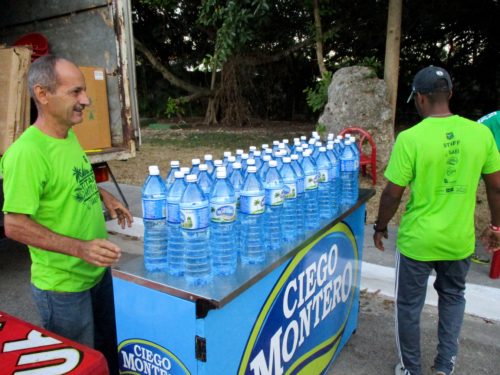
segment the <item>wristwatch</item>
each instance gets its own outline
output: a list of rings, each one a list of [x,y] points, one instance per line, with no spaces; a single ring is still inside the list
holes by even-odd
[[[388,229],[387,226],[384,228],[380,228],[378,227],[378,223],[377,220],[373,226],[374,233],[375,232],[386,233]]]

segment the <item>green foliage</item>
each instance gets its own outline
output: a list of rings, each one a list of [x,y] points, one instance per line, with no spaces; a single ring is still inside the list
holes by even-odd
[[[167,118],[171,118],[175,116],[181,116],[184,114],[184,110],[182,106],[183,102],[181,99],[175,99],[171,97],[168,97],[165,109],[164,114]]]
[[[313,87],[309,87],[304,90],[304,93],[306,93],[306,100],[308,105],[314,113],[321,111],[327,103],[328,97],[328,88],[331,82],[332,76],[332,72],[326,72],[321,80],[317,81]]]
[[[315,129],[318,133],[322,139],[325,139],[326,131],[327,133],[326,125],[323,123],[318,122]]]

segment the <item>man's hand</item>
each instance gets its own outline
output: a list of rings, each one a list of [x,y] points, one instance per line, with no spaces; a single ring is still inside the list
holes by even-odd
[[[385,249],[383,243],[382,238],[388,239],[388,234],[387,230],[379,232],[375,231],[374,230],[373,238],[374,244],[376,248],[382,251],[386,250]]]
[[[78,250],[77,256],[82,259],[91,264],[97,266],[105,267],[109,267],[116,263],[120,258],[121,254],[121,250],[118,246],[107,240],[103,239],[96,239],[89,241],[82,241],[82,246]]]
[[[492,230],[489,226],[481,233],[480,239],[482,243],[485,247],[487,251],[493,254],[496,251],[500,250],[500,232]]]
[[[103,204],[108,211],[112,219],[117,219],[118,223],[123,230],[126,226],[131,227],[133,221],[133,217],[129,210],[117,199],[110,193],[103,188],[99,187],[100,192]]]

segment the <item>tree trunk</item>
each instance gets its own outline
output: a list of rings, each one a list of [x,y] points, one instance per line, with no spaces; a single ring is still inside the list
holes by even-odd
[[[315,30],[316,48],[316,52],[319,69],[322,78],[327,71],[324,61],[323,48],[323,36],[321,22],[319,4],[319,0],[313,0],[313,6],[314,20]]]
[[[401,35],[402,1],[402,0],[389,0],[388,19],[387,26],[386,45],[384,71],[384,77],[388,90],[390,103],[392,110],[392,122],[394,128],[397,99],[399,68],[400,45]]]

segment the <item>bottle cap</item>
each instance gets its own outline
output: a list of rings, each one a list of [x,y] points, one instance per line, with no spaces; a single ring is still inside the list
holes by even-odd
[[[289,163],[291,162],[291,158],[287,156],[283,158],[283,163]]]
[[[274,140],[273,142],[273,146],[278,146],[280,142],[278,140]]]
[[[266,152],[264,153],[269,155],[273,153],[273,150],[269,148],[268,148],[264,151]]]
[[[216,167],[221,166],[222,166],[223,163],[222,160],[218,159],[216,160],[214,160],[214,164]]]
[[[351,140],[347,139],[347,141],[346,139],[344,143],[347,147],[348,146],[352,144]]]
[[[346,133],[344,136],[344,138],[348,139],[352,136],[351,135],[350,133]]]
[[[196,182],[197,180],[197,175],[193,174],[188,174],[186,178],[187,182]]]
[[[262,144],[262,149],[266,149],[270,147],[269,146],[268,144]]]
[[[249,149],[251,151],[256,151],[256,146],[250,146]]]
[[[332,143],[328,143],[326,147],[328,151],[329,150],[333,150],[334,146]]]
[[[269,167],[276,167],[277,165],[277,161],[275,160],[270,160],[269,163]]]
[[[177,179],[185,178],[184,177],[184,172],[182,171],[175,171],[174,173],[174,177]]]
[[[247,162],[247,166],[255,165],[255,159],[248,159]]]
[[[245,160],[249,158],[249,155],[247,153],[243,153],[242,155],[241,153],[241,159],[245,159]]]
[[[180,169],[184,174],[185,175],[189,174],[190,168],[186,167],[181,167]]]
[[[224,151],[223,156],[224,154],[224,158],[228,158],[227,157],[231,156],[231,152],[229,151]]]
[[[296,148],[296,151],[299,152],[303,152],[304,148],[303,150],[303,147],[300,146]]]
[[[299,138],[304,141],[307,139],[307,136],[303,135]]]
[[[308,157],[312,154],[312,150],[308,149],[306,150],[305,150],[303,154],[305,156],[303,157]]]
[[[178,160],[172,160],[170,163],[171,167],[179,167],[180,164]]]
[[[271,156],[267,154],[263,156],[263,160],[265,161],[269,161],[271,160]]]
[[[256,166],[250,166],[247,168],[247,172],[250,173],[256,173],[257,169]]]
[[[294,142],[294,146],[300,146],[301,144],[300,139],[295,139]]]
[[[196,159],[192,159],[192,165],[199,165],[200,163],[201,162],[199,158],[194,158]]]
[[[321,147],[322,143],[323,142],[317,141],[315,144],[316,147]]]
[[[286,144],[290,143],[289,142],[289,140],[287,139],[283,139],[283,143]]]
[[[254,156],[260,157],[261,155],[261,151],[259,150],[255,150],[254,152]]]
[[[222,179],[226,178],[226,168],[222,166],[221,167],[217,167],[216,171],[216,175],[217,179]]]
[[[337,135],[336,139],[341,140],[343,139],[343,136],[339,134],[340,135]]]
[[[149,175],[158,175],[160,174],[159,169],[159,167],[155,165],[153,165],[148,167],[149,173]]]
[[[204,164],[200,164],[199,166],[199,170],[202,171],[207,171],[208,169],[208,165],[203,163]]]
[[[333,133],[329,133],[327,137],[327,140],[333,140],[334,138],[334,134]]]
[[[228,158],[228,162],[231,163],[232,163],[236,161],[236,157],[234,156],[229,156]]]
[[[237,149],[236,152],[237,155],[242,155],[244,152],[245,151],[241,149]]]
[[[211,160],[213,160],[213,158],[212,154],[205,154],[204,156],[204,160],[206,161]]]
[[[298,158],[299,158],[297,154],[292,154],[291,157],[292,160],[298,160]]]
[[[326,152],[326,147],[322,146],[319,148],[320,153],[321,152]]]
[[[241,169],[241,167],[242,167],[240,162],[235,162],[232,164],[234,170],[235,169]]]

